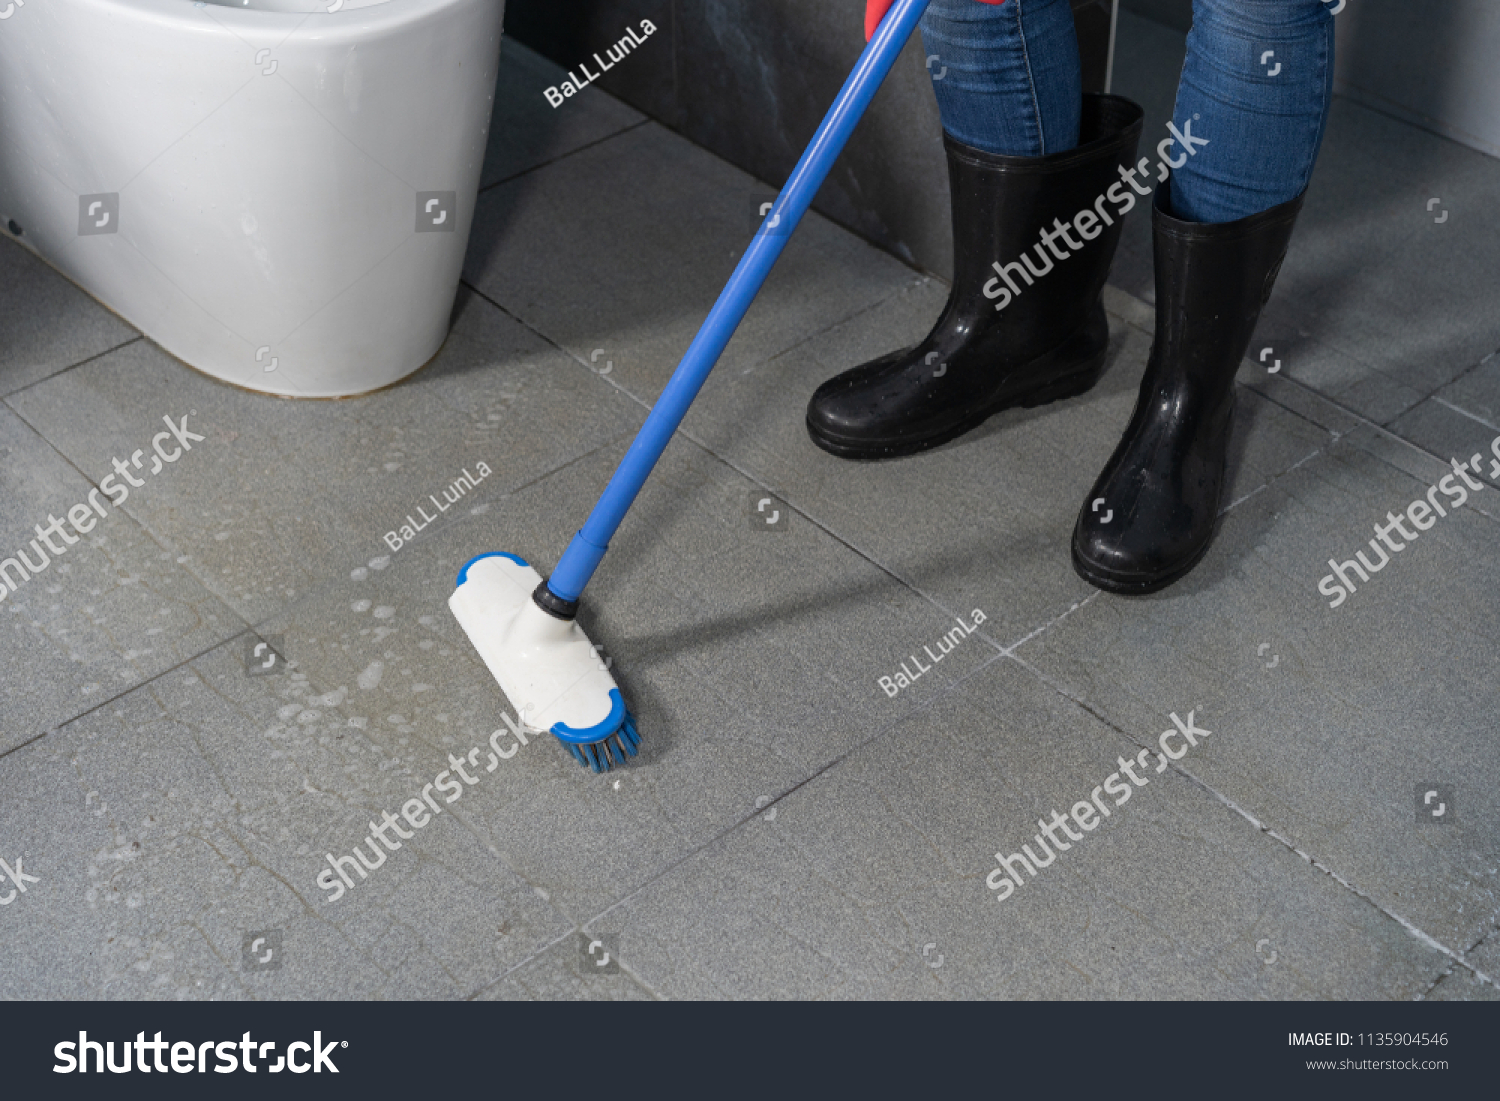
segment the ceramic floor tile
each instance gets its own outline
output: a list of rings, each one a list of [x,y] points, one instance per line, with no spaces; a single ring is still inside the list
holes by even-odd
[[[1340,100],[1289,261],[1240,373],[1227,512],[1211,554],[1171,590],[1134,601],[1097,593],[1074,575],[1066,547],[1078,509],[1129,417],[1153,333],[1149,216],[1133,211],[1108,292],[1112,368],[1092,393],[1048,407],[1003,413],[949,446],[897,463],[847,464],[813,447],[802,424],[807,397],[824,378],[924,336],[949,290],[816,215],[803,225],[615,539],[580,613],[640,721],[642,754],[605,777],[583,770],[546,734],[516,744],[501,716],[514,713],[445,605],[460,565],[486,550],[521,552],[546,573],[581,522],[747,244],[769,187],[599,92],[551,107],[540,92],[557,67],[507,42],[481,202],[451,337],[434,362],[390,391],[337,403],[277,401],[213,382],[162,354],[13,245],[0,242],[0,288],[26,309],[0,320],[0,529],[15,548],[141,453],[127,502],[3,600],[6,720],[0,740],[0,855],[28,877],[3,916],[22,965],[0,968],[1,998],[1192,998],[1493,1000],[1498,988],[1494,584],[1500,492],[1481,488],[1456,510],[1439,481],[1500,434],[1493,299],[1500,231],[1481,223],[1500,187],[1494,161]],[[1037,817],[1070,810],[1170,724],[1173,711],[1211,733],[1137,792],[1003,901],[985,884],[1002,856],[1035,841]],[[1148,153],[1170,109],[1182,35],[1124,15],[1115,87],[1146,104]],[[1334,609],[1325,576],[1432,484],[1447,510]],[[167,415],[203,439],[153,474],[151,440]]]
[[[617,675],[645,740],[640,756],[620,773],[596,778],[545,736],[475,790],[475,827],[511,867],[579,921],[752,812],[756,801],[782,793],[997,656],[981,615],[957,622],[798,516],[779,532],[756,531],[750,524],[750,482],[686,442],[676,444],[650,482],[585,598],[581,620]],[[389,755],[419,759],[434,776],[476,748],[480,765],[492,758],[484,746],[516,701],[505,701],[445,605],[460,567],[478,553],[509,548],[546,570],[609,473],[618,450],[583,460],[404,550],[384,570],[365,570],[261,624],[320,693],[329,694]]]
[[[137,331],[5,234],[0,228],[0,302],[5,303],[0,315],[0,397],[14,392],[138,337]]]
[[[1463,461],[1473,470],[1477,470],[1476,477],[1500,487],[1500,430],[1473,417],[1447,402],[1431,398],[1394,421],[1389,426],[1392,432],[1442,459]]]
[[[551,906],[505,868],[454,815],[438,817],[398,849],[365,854],[372,870],[345,868],[349,889],[328,873],[325,853],[343,856],[368,841],[369,821],[418,793],[424,778],[369,740],[328,695],[314,696],[301,674],[248,676],[240,646],[231,643],[0,760],[0,786],[25,798],[5,800],[3,833],[39,876],[9,935],[44,967],[9,979],[22,997],[448,997],[470,995],[554,939],[566,929]],[[249,952],[257,933],[268,942]]]
[[[1366,580],[1345,568],[1357,591],[1339,601],[1330,565],[1350,561],[1373,525],[1418,499],[1446,473],[1441,462],[1416,456],[1426,475],[1419,479],[1375,457],[1383,444],[1355,432],[1228,515],[1219,539],[1254,548],[1221,571],[1211,560],[1173,589],[1142,602],[1103,597],[1017,652],[1052,682],[1126,728],[1150,729],[1164,706],[1195,709],[1219,736],[1190,769],[1195,776],[1395,913],[1459,952],[1493,921],[1497,851],[1492,713],[1498,703],[1489,669],[1497,646],[1487,580],[1497,568],[1495,521],[1466,505],[1438,518],[1430,508],[1416,514],[1430,525]],[[1419,784],[1451,785],[1463,817],[1429,824],[1414,807],[1413,790]],[[1364,545],[1372,566],[1382,560]]]
[[[676,998],[1245,998],[1410,997],[1428,988],[1448,962],[1386,916],[1273,840],[1175,769],[1148,778],[1127,804],[1103,795],[1112,818],[1083,814],[1067,851],[1048,850],[1035,840],[1037,817],[1073,813],[1137,745],[1004,660],[603,915],[590,928],[616,935],[623,963],[665,996]],[[1024,841],[1052,859],[1031,876],[1016,862],[1023,885],[1003,897],[995,883],[996,849],[1007,855]]]
[[[603,942],[590,934],[575,933],[527,962],[481,993],[478,1000],[490,1001],[656,1001],[652,993],[620,966],[619,960],[612,957]]]
[[[160,487],[131,500],[126,508],[208,588],[253,624],[307,591],[370,561],[387,558],[404,538],[428,527],[546,473],[635,428],[644,413],[636,404],[477,295],[460,296],[454,331],[433,363],[400,385],[362,398],[339,401],[286,401],[249,393],[207,380],[142,341],[18,395],[12,403],[72,463],[96,480],[110,473],[110,458],[148,443],[166,415],[206,438],[174,465]]]
[[[593,87],[566,99],[562,105],[554,107],[544,93],[567,80],[565,70],[508,36],[503,40],[497,90],[486,157],[481,176],[481,187],[487,187],[553,161],[646,120],[644,115],[617,99]]]
[[[766,186],[652,122],[484,193],[464,269],[466,280],[522,321],[634,394],[651,401],[674,370],[753,235]],[[816,214],[806,216],[708,382],[761,362],[850,315],[890,296],[914,277],[910,269]]]
[[[910,287],[897,298],[828,331],[767,363],[735,374],[730,385],[703,396],[686,426],[706,447],[763,481],[776,494],[901,579],[955,612],[983,609],[996,639],[1007,646],[1095,592],[1073,572],[1068,547],[1078,510],[1131,415],[1151,339],[1139,329],[1117,322],[1112,330],[1112,364],[1100,385],[1081,398],[1035,409],[1004,411],[964,437],[925,454],[888,462],[852,463],[828,455],[811,444],[804,425],[804,405],[819,382],[862,361],[920,339],[941,307],[947,289],[935,281]],[[1251,390],[1243,390],[1232,445],[1228,503],[1255,490],[1328,444],[1330,433]]]
[[[0,556],[0,628],[7,666],[0,684],[4,721],[0,726],[0,753],[23,743],[211,647],[244,628],[237,615],[196,580],[174,552],[137,526],[128,502],[123,511],[84,477],[9,408],[0,407]],[[169,498],[182,471],[169,466],[154,476],[144,469],[134,499]],[[135,443],[149,445],[150,433],[161,425],[137,421]]]

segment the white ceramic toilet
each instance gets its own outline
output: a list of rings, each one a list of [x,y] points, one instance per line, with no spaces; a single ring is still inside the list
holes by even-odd
[[[286,396],[327,397],[361,393],[393,383],[428,362],[445,339],[472,220],[496,83],[504,0],[0,0],[0,226],[184,362],[228,383]]]

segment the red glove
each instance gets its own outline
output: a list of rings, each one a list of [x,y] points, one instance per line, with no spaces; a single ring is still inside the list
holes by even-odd
[[[867,42],[872,37],[894,0],[867,0],[865,20],[865,32]],[[1005,0],[979,0],[979,2],[995,5],[1003,4]]]

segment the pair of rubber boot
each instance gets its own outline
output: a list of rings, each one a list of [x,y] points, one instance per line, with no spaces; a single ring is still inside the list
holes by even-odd
[[[947,307],[929,335],[914,348],[887,355],[835,377],[817,388],[808,406],[807,427],[816,445],[840,457],[867,461],[913,454],[948,442],[1005,408],[1037,406],[1087,392],[1105,371],[1109,331],[1100,297],[1121,232],[1121,219],[1151,188],[1134,163],[1143,120],[1141,108],[1120,96],[1085,95],[1078,147],[1039,159],[991,155],[944,136],[953,204],[954,279]],[[1302,197],[1231,224],[1196,224],[1171,216],[1169,179],[1156,188],[1152,212],[1156,299],[1155,340],[1130,424],[1082,508],[1072,536],[1072,561],[1082,578],[1109,592],[1140,595],[1164,589],[1194,568],[1212,541],[1221,504],[1234,403],[1234,378],[1286,253]]]

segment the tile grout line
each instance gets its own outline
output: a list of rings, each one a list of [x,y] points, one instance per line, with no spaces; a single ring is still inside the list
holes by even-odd
[[[1081,610],[1098,598],[1104,595],[1103,590],[1096,589],[1081,601],[1076,603],[1068,610],[1009,646],[1002,649],[1002,654],[1007,657],[1011,657],[1015,651],[1028,642],[1044,633],[1076,612]]]
[[[256,630],[253,626],[245,624],[242,628],[207,646],[198,652],[152,675],[145,677],[112,696],[66,719],[54,726],[0,753],[0,760],[52,734],[57,733],[95,713],[105,707],[156,683],[164,677],[178,671],[249,632]]]
[[[904,282],[888,294],[866,305],[858,307],[799,339],[753,366],[759,367],[794,352],[835,329],[888,304],[894,299],[927,281],[938,281],[936,277],[923,274],[923,280],[916,282]],[[463,286],[557,350],[597,375],[596,371],[576,353],[558,343],[541,330],[497,301],[476,285],[464,279],[460,279]],[[614,379],[604,378],[605,382],[649,412],[656,404]],[[680,425],[675,433],[690,439],[716,458],[729,463]]]
[[[1298,847],[1274,828],[1263,823],[1228,797],[1183,768],[1182,774],[1260,831],[1273,839],[1364,901],[1373,908],[1401,926],[1413,937],[1471,972],[1475,977],[1492,986],[1500,986],[1497,981],[1466,960],[1464,953],[1452,950],[1402,915],[1381,904],[1365,891],[1341,875],[1331,867]]]
[[[1416,452],[1420,455],[1441,464],[1445,461],[1438,455],[1394,432],[1383,425],[1341,404],[1337,400],[1294,378],[1284,380],[1294,385],[1305,393],[1331,406],[1352,419],[1360,422],[1360,427],[1366,427],[1390,442],[1396,443]],[[1277,406],[1319,428],[1330,433],[1333,437],[1332,443],[1351,435],[1352,431],[1338,432],[1314,421],[1255,388],[1247,386]],[[1434,400],[1445,405],[1449,404],[1436,396],[1436,392],[1423,400]],[[1475,420],[1480,419],[1450,405],[1449,407]],[[1371,455],[1378,460],[1385,462],[1379,455]],[[1408,471],[1400,471],[1411,476]]]
[[[1460,407],[1453,404],[1435,394],[1429,399],[1468,419],[1476,422],[1493,431],[1500,432],[1500,427]]]
[[[576,154],[592,149],[649,124],[656,120],[647,116],[633,123],[541,162],[490,183],[479,188],[476,194],[476,199],[483,196],[489,191],[520,179],[532,173],[558,164]]]
[[[1303,851],[1273,827],[1262,822],[1229,797],[1176,762],[1170,764],[1173,770],[1241,817],[1259,832],[1269,836],[1309,864],[1325,874],[1388,919],[1397,923],[1413,937],[1468,970],[1482,981],[1494,986],[1500,986],[1499,982],[1467,961],[1464,953],[1452,950],[1403,916],[1387,908],[1321,860]],[[1074,696],[1024,659],[1008,653],[1010,658],[1025,668],[1050,688],[1114,730],[1133,745],[1142,746],[1133,736],[1086,702]]]
[[[516,972],[541,959],[571,936],[581,934],[590,922],[572,924],[567,932],[548,942],[531,954],[508,968],[462,1000],[473,1001],[485,992],[493,989]],[[622,971],[628,974],[633,981],[658,1001],[670,1001],[629,966],[622,957],[616,960]],[[567,917],[554,909],[567,922]]]
[[[588,369],[590,373],[621,394],[648,412],[653,407],[617,381],[601,375],[578,355],[561,345],[528,321],[505,307],[476,285],[465,279],[460,279],[461,285],[483,301],[490,305],[563,356]],[[639,431],[638,427],[632,431]]]
[[[1330,441],[1296,463],[1273,476],[1270,480],[1221,509],[1220,517],[1272,485],[1351,434],[1353,430],[1341,432],[1312,419],[1259,388],[1243,382],[1235,383],[1317,429],[1329,433]],[[1295,386],[1303,393],[1330,406],[1390,442],[1397,443],[1439,464],[1444,461],[1441,457],[1342,404],[1338,400],[1295,378],[1288,376],[1282,380]],[[1438,397],[1438,392],[1495,358],[1495,352],[1461,372],[1453,381],[1439,387],[1422,400],[1435,401],[1466,417],[1495,430],[1500,430],[1486,421]],[[1371,452],[1365,452],[1374,459],[1410,477],[1417,477],[1408,471]],[[1144,331],[1140,326],[1116,313],[1125,323]],[[1135,299],[1129,292],[1115,287],[1122,295]],[[1147,309],[1155,309],[1141,300],[1134,300]],[[1482,511],[1473,510],[1490,519],[1495,519]]]
[[[1233,509],[1273,486],[1278,482],[1307,463],[1325,453],[1332,444],[1343,438],[1343,435],[1336,434],[1330,444],[1316,448],[1302,459],[1273,475],[1270,479],[1254,490],[1238,498],[1220,510],[1219,517],[1229,514]],[[1295,411],[1287,410],[1295,415]]]
[[[820,766],[767,803],[727,826],[675,860],[652,873],[592,917],[577,924],[578,930],[591,925],[633,900],[654,884],[725,839],[788,797],[819,778],[857,752],[884,738],[906,722],[946,701],[961,686],[1004,659],[1004,655],[997,653],[979,666],[938,691],[931,697],[895,718],[876,732]],[[554,941],[531,958],[537,958],[558,942]],[[642,985],[655,994],[659,993],[642,980]],[[523,966],[529,960],[515,966]]]
[[[33,381],[5,394],[0,400],[20,418],[21,414],[11,404],[11,399],[29,390],[58,378],[78,368],[110,355],[131,345],[148,339],[137,331],[136,335],[116,345],[78,361],[67,365],[44,377]]]
[[[1294,386],[1303,393],[1323,403],[1392,441],[1400,443],[1440,463],[1442,458],[1343,404],[1337,399],[1293,376],[1287,375],[1280,381]],[[1494,359],[1500,352],[1494,352],[1466,368],[1453,379],[1424,396],[1422,400],[1433,400],[1496,431],[1500,429],[1437,396],[1439,392]],[[1247,383],[1235,382],[1240,386],[1271,402],[1280,408],[1317,428],[1330,433],[1334,443],[1351,433],[1334,430],[1276,399],[1269,393]],[[1109,284],[1118,292],[1154,315],[1155,307],[1116,285]],[[1381,372],[1362,358],[1330,344],[1329,348],[1359,362],[1362,367]],[[1143,332],[1150,332],[1117,312],[1121,320]]]
[[[294,608],[343,583],[339,576],[300,592],[296,598],[251,623],[237,608],[222,599],[191,571],[183,571],[201,586],[206,595],[219,602],[241,625],[198,652],[126,687],[115,694],[0,753],[0,759],[49,735],[60,731],[110,704],[120,700],[249,633],[259,634],[261,628],[282,616],[288,615]],[[533,486],[616,443],[620,437],[614,437],[598,446],[481,503],[492,504]],[[161,547],[152,531],[126,510],[120,508],[148,540]],[[468,521],[471,516],[449,518],[432,535]],[[71,462],[59,452],[59,457],[72,466]],[[419,538],[428,536],[425,531]]]
[[[912,710],[894,721],[889,725],[884,727],[876,734],[825,765],[816,772],[812,774],[792,788],[785,794],[789,794],[827,771],[861,748],[870,744],[884,737],[896,729],[914,716],[924,713],[941,702],[952,697],[960,686],[966,684],[972,679],[996,663],[1003,657],[1011,657],[1024,667],[1035,673],[1031,666],[1017,657],[1015,657],[1013,652],[1029,641],[1044,633],[1076,611],[1093,602],[1095,598],[1101,594],[1096,590],[1088,595],[1081,603],[1074,604],[1072,608],[1052,620],[1049,621],[1019,640],[1013,643],[1008,647],[1000,647],[1000,653],[990,658],[984,662],[978,667],[957,680],[941,689],[930,699],[920,704]],[[1281,842],[1308,862],[1331,876],[1343,885],[1358,894],[1363,898],[1380,908],[1376,903],[1365,894],[1342,879],[1329,869],[1320,864],[1316,860],[1292,846],[1292,844],[1273,830],[1259,822],[1245,811],[1226,799],[1194,777],[1189,773],[1183,772],[1181,773],[1191,779],[1201,787],[1210,792],[1248,820],[1263,832],[1269,833],[1277,840]],[[896,581],[898,585],[907,589],[920,597],[926,602],[936,608],[946,611],[940,603],[933,597],[919,589],[913,584],[906,581],[861,551],[852,544],[844,540],[805,513],[799,513],[813,526],[823,531],[837,542],[841,543],[858,557],[865,560],[892,579]],[[525,170],[521,172],[490,185],[481,191],[481,194],[491,189],[520,178],[530,172],[536,171],[541,168],[559,163],[574,153],[583,151],[632,131],[653,121],[651,118],[647,117],[621,130],[613,133],[605,137],[562,155],[552,160]],[[619,436],[613,438],[613,439],[595,448],[564,463],[560,466],[553,470],[542,473],[535,478],[511,490],[506,491],[502,493],[499,499],[501,499],[536,483],[540,482],[590,456],[594,455],[619,439],[623,437],[624,433]],[[182,666],[190,663],[215,649],[222,647],[240,634],[246,633],[241,631],[227,639],[211,646],[197,655],[184,661],[179,663],[175,666],[141,682],[113,699],[118,699],[122,696],[134,691],[138,688],[154,682],[164,675],[182,667]],[[765,808],[759,808],[757,811],[727,828],[715,838],[707,842],[692,853],[672,865],[659,874],[663,875],[670,870],[677,867],[686,860],[699,853],[718,840],[728,835],[762,813]],[[566,940],[569,934],[565,933],[548,944],[546,948],[508,969],[485,989],[492,987],[531,961],[539,958],[547,951]],[[762,484],[757,479],[736,467],[726,459],[716,454],[709,448],[696,438],[689,436],[684,430],[683,435],[706,453],[727,466],[752,482],[752,484]],[[50,730],[43,733],[23,744],[28,746],[33,741],[46,736],[47,733],[55,732],[85,716],[113,701],[104,701],[96,707],[85,712]],[[1396,919],[1402,922],[1413,934],[1425,938],[1438,948],[1452,957],[1453,953],[1435,941],[1403,919],[1398,917]],[[557,347],[571,358],[582,365],[583,361],[577,356],[555,344],[525,322],[518,318],[514,319],[531,331],[535,333],[554,347]],[[623,387],[612,379],[606,379],[610,384],[630,398],[648,409],[652,407]],[[1240,503],[1260,492],[1273,483],[1267,482],[1258,489],[1228,506],[1224,511],[1226,512],[1235,507]],[[479,297],[500,309],[508,316],[515,317],[501,306],[470,285],[466,284]],[[839,322],[829,326],[818,334],[813,334],[798,344],[792,347],[800,347],[815,336],[827,331],[835,327],[843,322]],[[1288,473],[1317,455],[1323,453],[1321,448],[1282,474]],[[1487,981],[1494,982],[1486,976],[1484,976],[1469,965],[1463,962],[1461,957],[1454,956],[1453,958],[1459,963],[1478,974]],[[640,892],[638,890],[604,911],[598,916],[601,917],[605,914],[611,911],[630,897],[633,897]],[[975,632],[980,634],[982,639],[987,642],[992,646],[997,646],[999,645],[982,632]],[[468,518],[464,517],[450,518],[452,525],[466,522]],[[276,615],[284,614],[296,605],[288,604],[277,612]],[[121,348],[144,338],[137,336],[136,338],[119,346]],[[1325,401],[1332,401],[1318,392],[1314,390],[1310,391],[1320,398]],[[48,378],[54,378],[59,376],[67,371],[73,369],[71,366]],[[1112,724],[1108,724],[1114,729],[1118,731],[1127,738],[1131,737]],[[643,987],[654,994],[656,992],[650,988],[649,984],[642,983]],[[314,596],[318,590],[314,589],[312,593],[305,594],[304,598]],[[643,887],[655,881],[660,876],[649,879]],[[1373,425],[1373,422],[1367,422],[1372,424],[1378,431],[1385,431],[1378,425]],[[863,310],[851,315],[851,318],[867,311]],[[590,923],[586,922],[576,927],[580,929]],[[247,626],[247,630],[255,630],[255,626]],[[336,578],[332,584],[336,585],[341,582]],[[78,364],[72,366],[79,366],[83,363],[89,362],[89,360],[85,360]],[[11,751],[7,750],[5,754],[0,754],[1,759]],[[779,354],[784,354],[793,350],[790,348]],[[20,393],[28,388],[23,387],[21,390],[15,392]],[[1055,691],[1062,691],[1051,684]],[[526,882],[525,877],[520,877],[522,882]],[[1280,404],[1269,398],[1267,400],[1272,400],[1274,404]],[[268,621],[270,617],[268,619],[260,621],[263,623]],[[625,961],[621,961],[622,969]],[[1294,415],[1301,416],[1294,411]],[[1335,438],[1340,438],[1336,433]],[[635,977],[633,971],[631,977]],[[119,350],[117,349],[111,349],[110,351]],[[8,405],[8,398],[7,396],[6,402]],[[873,306],[866,309],[873,309]],[[1393,437],[1400,440],[1400,437]],[[779,802],[780,797],[775,801]],[[30,384],[37,385],[40,383]],[[446,525],[445,528],[440,530],[446,530]],[[1482,943],[1484,938],[1479,942]],[[1434,398],[1434,400],[1442,400]],[[771,805],[775,805],[774,801]]]

